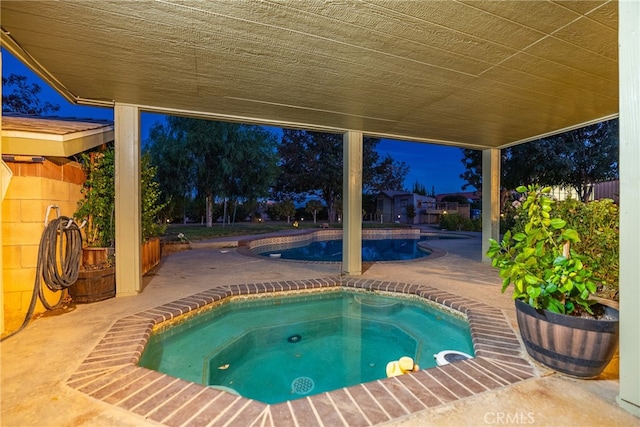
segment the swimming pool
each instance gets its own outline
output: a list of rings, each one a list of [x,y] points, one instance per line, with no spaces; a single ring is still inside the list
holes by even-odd
[[[244,242],[244,246],[240,248],[240,252],[249,255],[256,255],[278,259],[318,262],[342,262],[342,230],[337,229],[312,231],[306,234],[261,238],[257,238]],[[362,262],[369,262],[407,261],[432,256],[436,256],[433,249],[427,246],[427,240],[446,239],[464,239],[470,236],[459,234],[435,232],[423,233],[418,229],[367,229],[362,231]]]
[[[313,261],[338,262],[342,261],[342,246],[343,242],[340,238],[334,240],[312,241],[301,246],[283,243],[274,247],[264,248],[256,253],[265,256],[287,259]],[[418,243],[426,239],[397,238],[393,239],[362,240],[362,261],[365,262],[409,260],[428,256],[430,252],[425,248],[420,247]]]
[[[278,403],[386,377],[386,364],[408,355],[423,369],[437,366],[433,355],[444,350],[455,350],[474,354],[468,323],[463,319],[416,298],[391,297],[370,292],[342,291],[236,300],[162,332],[152,335],[140,362],[142,366],[190,381],[218,388],[269,404]]]

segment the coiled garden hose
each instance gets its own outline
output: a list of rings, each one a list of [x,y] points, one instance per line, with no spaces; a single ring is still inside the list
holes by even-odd
[[[36,276],[30,305],[24,320],[19,329],[4,337],[0,341],[4,340],[16,334],[26,327],[33,315],[38,298],[47,310],[53,310],[61,305],[63,298],[62,291],[58,302],[52,306],[46,299],[42,286],[42,280],[50,290],[55,292],[64,290],[76,282],[79,272],[80,260],[82,253],[82,237],[80,228],[70,217],[61,216],[48,223],[41,237],[38,253]]]

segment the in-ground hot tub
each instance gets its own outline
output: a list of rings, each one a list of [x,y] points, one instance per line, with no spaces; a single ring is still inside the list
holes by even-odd
[[[348,426],[380,424],[463,398],[504,387],[535,376],[535,371],[526,359],[517,337],[500,309],[426,285],[348,278],[326,278],[262,283],[223,285],[118,319],[67,380],[68,386],[95,399],[150,420],[170,426],[228,425],[263,425],[267,426],[320,424]],[[278,404],[270,405],[147,369],[137,365],[153,329],[161,328],[178,318],[190,315],[232,296],[335,287],[395,292],[431,300],[465,314],[469,322],[475,353],[474,358],[406,375],[369,382]]]
[[[212,310],[153,334],[139,365],[174,376],[272,404],[385,378],[387,363],[409,356],[423,369],[437,366],[433,355],[447,349],[474,353],[468,324],[460,313],[419,298],[387,293],[346,290],[281,293],[277,293],[263,297],[237,298]]]

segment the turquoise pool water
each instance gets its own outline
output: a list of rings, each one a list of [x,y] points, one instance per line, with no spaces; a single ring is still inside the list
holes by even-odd
[[[271,256],[275,255],[283,259],[314,261],[335,262],[342,262],[342,239],[333,240],[313,241],[309,243],[299,244],[283,244],[256,248],[256,252],[263,256]],[[429,256],[428,252],[418,246],[418,242],[426,239],[396,238],[388,238],[390,239],[362,240],[362,261],[367,262],[409,260]]]
[[[386,364],[403,356],[413,357],[422,369],[435,366],[434,354],[444,350],[455,350],[473,354],[473,348],[467,322],[417,299],[380,296],[373,293],[341,291],[234,301],[152,336],[141,358],[140,365],[186,380],[216,387],[225,387],[249,398],[272,404],[386,377]]]

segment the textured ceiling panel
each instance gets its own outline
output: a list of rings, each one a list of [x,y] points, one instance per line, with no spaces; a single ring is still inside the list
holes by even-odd
[[[588,14],[602,6],[603,2],[596,0],[592,1],[588,0],[554,0],[553,3],[557,4],[566,8],[577,12],[580,14]]]
[[[411,0],[149,1],[1,1],[3,44],[66,95],[82,102],[103,101],[137,104],[151,110],[336,131],[355,129],[372,135],[473,147],[501,147],[617,114],[617,3],[613,1],[415,1]]]
[[[580,17],[579,13],[556,3],[535,1],[506,2],[496,1],[490,1],[464,0],[463,2],[468,5],[522,25],[545,34],[550,33]]]
[[[586,19],[582,19],[570,24],[554,33],[553,37],[561,40],[579,49],[594,53],[614,61],[617,61],[617,30],[595,22]],[[602,36],[608,33],[609,37]]]
[[[599,7],[596,6],[593,10],[589,11],[587,15],[589,18],[607,26],[612,29],[617,30],[618,28],[618,7],[617,2],[612,1],[603,4]]]

